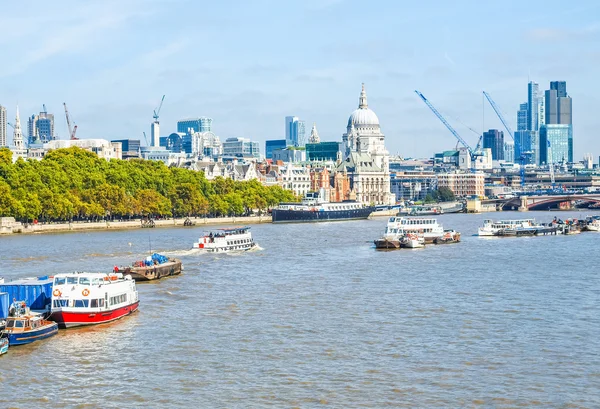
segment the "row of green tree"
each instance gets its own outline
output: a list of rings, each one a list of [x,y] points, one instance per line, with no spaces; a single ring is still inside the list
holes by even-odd
[[[457,200],[456,199],[454,192],[450,189],[446,187],[441,187],[427,194],[424,200],[424,203],[431,203],[451,201]]]
[[[21,221],[44,220],[48,221],[112,219],[116,218],[153,217],[229,216],[250,214],[254,209],[262,212],[282,201],[297,200],[293,193],[278,186],[265,187],[258,180],[240,181],[218,177],[210,181],[205,178],[203,172],[167,166],[163,162],[140,160],[103,160],[93,153],[76,147],[49,151],[42,160],[20,159],[12,163],[12,152],[6,148],[0,149],[0,216],[12,216]]]

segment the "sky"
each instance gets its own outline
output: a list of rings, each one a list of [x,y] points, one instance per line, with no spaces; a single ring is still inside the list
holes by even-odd
[[[222,1],[182,0],[3,1],[0,19],[0,48],[4,56],[0,65],[0,105],[7,107],[9,121],[13,123],[18,103],[25,133],[27,116],[41,112],[43,103],[55,117],[55,126],[59,139],[69,139],[62,102],[66,103],[80,138],[143,139],[143,130],[149,137],[153,111],[166,94],[160,114],[161,137],[175,131],[178,119],[206,116],[213,118],[213,132],[221,138],[245,137],[258,142],[264,152],[264,140],[285,138],[284,117],[292,114],[306,121],[307,137],[314,122],[323,141],[341,141],[350,114],[358,105],[361,83],[365,83],[370,108],[378,115],[388,151],[397,156],[423,158],[456,146],[456,140],[413,91],[421,91],[473,147],[482,129],[502,129],[502,125],[481,94],[484,89],[492,96],[516,130],[516,110],[527,98],[527,81],[538,81],[541,90],[548,89],[550,80],[564,80],[573,102],[574,158],[579,161],[585,153],[600,155],[599,121],[600,2],[584,0],[575,2],[547,0],[488,2],[477,1],[289,0]]]

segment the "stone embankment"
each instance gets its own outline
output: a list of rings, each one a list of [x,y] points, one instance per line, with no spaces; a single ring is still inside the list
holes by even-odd
[[[101,230],[139,229],[144,227],[144,223],[140,220],[109,221],[89,222],[45,223],[32,223],[24,224],[11,217],[0,217],[0,235],[6,234],[49,233],[74,231]],[[191,222],[193,226],[214,225],[230,225],[235,224],[240,225],[264,223],[270,223],[272,220],[270,215],[265,215],[261,216],[237,217],[209,218],[177,218],[153,220],[153,227],[184,227],[187,219]],[[149,227],[147,223],[145,227]]]

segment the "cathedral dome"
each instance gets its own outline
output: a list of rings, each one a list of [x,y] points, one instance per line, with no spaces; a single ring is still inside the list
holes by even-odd
[[[349,129],[352,125],[356,128],[373,127],[379,127],[379,120],[375,112],[368,108],[365,88],[363,82],[361,94],[359,100],[359,108],[353,111],[348,120],[348,127]]]

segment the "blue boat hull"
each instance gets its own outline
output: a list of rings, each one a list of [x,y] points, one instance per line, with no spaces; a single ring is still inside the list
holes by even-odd
[[[52,323],[41,328],[34,330],[25,332],[15,333],[8,333],[9,344],[12,346],[17,345],[22,345],[27,344],[50,337],[54,335],[58,332],[58,326],[56,323]]]
[[[326,222],[335,221],[354,220],[367,219],[369,216],[375,209],[374,207],[365,207],[357,209],[322,211],[298,210],[288,210],[272,209],[272,223],[278,223],[311,222]]]

